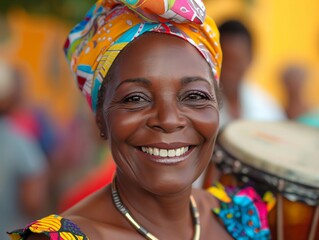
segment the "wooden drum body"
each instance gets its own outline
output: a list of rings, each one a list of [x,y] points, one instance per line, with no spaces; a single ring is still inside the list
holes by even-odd
[[[210,185],[212,177],[211,173],[216,165],[219,170],[220,175],[217,179],[226,185],[233,184],[237,185],[244,184],[248,182],[254,185],[257,191],[262,192],[269,190],[277,195],[276,207],[269,213],[269,222],[272,233],[273,239],[301,240],[305,239],[314,240],[319,240],[319,228],[318,224],[319,212],[319,129],[306,126],[293,122],[261,122],[242,120],[238,120],[233,122],[225,127],[220,133],[217,139],[212,163],[208,169],[204,181],[204,187]]]

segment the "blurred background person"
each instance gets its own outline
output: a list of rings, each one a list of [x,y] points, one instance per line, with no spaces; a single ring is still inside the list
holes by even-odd
[[[44,153],[36,140],[29,134],[19,128],[14,122],[11,117],[23,102],[23,80],[20,74],[3,61],[0,61],[0,153],[1,157],[0,178],[0,239],[6,239],[6,232],[16,226],[17,223],[26,224],[32,219],[45,213],[47,207],[46,204],[48,197],[48,193],[47,160]]]
[[[43,108],[32,105],[27,106],[24,102],[23,106],[17,108],[10,116],[12,120],[15,125],[19,130],[24,132],[25,134],[30,135],[37,140],[41,148],[49,162],[53,161],[55,156],[54,156],[57,149],[58,144],[60,136],[59,130],[52,121],[48,115],[47,111]]]
[[[303,94],[306,83],[308,77],[308,73],[305,68],[298,64],[287,64],[282,71],[281,76],[282,83],[284,88],[284,92],[286,96],[286,103],[284,108],[287,118],[296,120],[296,119],[304,114],[310,110],[310,106],[307,103],[305,99]]]
[[[222,126],[235,119],[241,118],[257,120],[267,120],[271,121],[276,120],[281,120],[285,118],[283,111],[273,98],[269,94],[256,84],[246,79],[246,74],[251,65],[253,58],[253,39],[250,31],[240,20],[227,20],[219,25],[220,35],[220,42],[223,53],[223,67],[220,80],[223,94],[223,104],[220,118]]]
[[[287,118],[293,120],[297,121],[304,124],[312,126],[319,127],[319,107],[312,107],[307,101],[305,97],[305,88],[308,82],[309,76],[309,72],[305,65],[300,64],[296,63],[290,64],[287,63],[280,73],[280,78],[283,85],[283,89],[286,98],[285,111]]]

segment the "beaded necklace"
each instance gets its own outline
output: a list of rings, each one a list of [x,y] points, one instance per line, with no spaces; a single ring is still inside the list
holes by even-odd
[[[118,192],[116,184],[116,179],[114,176],[114,178],[111,185],[112,196],[113,202],[118,211],[122,214],[137,231],[140,234],[149,240],[159,240],[155,236],[150,233],[146,228],[141,225],[135,220],[130,212],[121,200],[121,199]],[[190,204],[192,215],[194,226],[194,236],[193,240],[199,240],[200,238],[200,225],[199,212],[195,201],[192,195],[190,197]]]

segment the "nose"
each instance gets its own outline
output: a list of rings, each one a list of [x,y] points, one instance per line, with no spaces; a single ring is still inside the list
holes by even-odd
[[[149,118],[147,122],[148,126],[153,129],[157,131],[160,131],[165,133],[169,133],[183,129],[186,125],[187,124],[187,120],[180,107],[177,101],[172,101],[167,99],[158,102],[154,105],[152,110],[153,112]]]

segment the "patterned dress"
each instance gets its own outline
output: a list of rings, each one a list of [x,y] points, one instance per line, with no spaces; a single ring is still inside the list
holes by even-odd
[[[267,240],[271,238],[270,232],[267,219],[267,215],[274,204],[274,199],[272,195],[268,193],[266,193],[263,200],[252,187],[247,187],[243,189],[227,189],[219,184],[208,189],[209,192],[219,200],[220,204],[220,208],[212,209],[212,213],[219,217],[222,221],[226,229],[233,238],[237,240]],[[51,215],[27,225],[25,229],[16,230],[10,233],[11,240],[25,240],[31,233],[44,234],[52,240],[89,240],[89,238],[72,222],[58,215]]]

